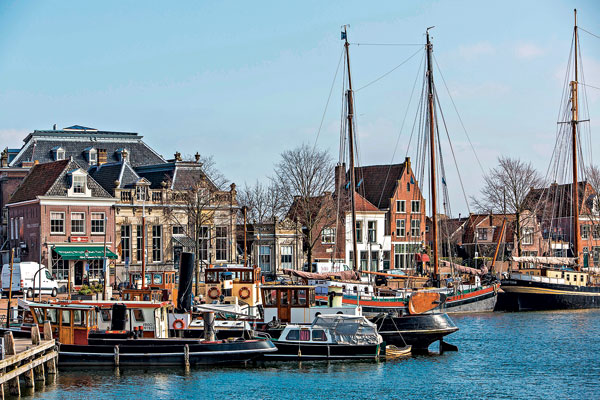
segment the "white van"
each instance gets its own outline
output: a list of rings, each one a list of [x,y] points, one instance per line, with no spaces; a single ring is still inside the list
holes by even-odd
[[[322,273],[326,273],[348,271],[352,269],[348,265],[341,262],[334,262],[328,261],[330,262],[312,262],[312,267],[309,271],[308,264],[309,263],[305,263],[303,269],[305,272]]]
[[[41,294],[50,294],[55,298],[58,293],[58,284],[52,277],[48,269],[42,265],[40,271],[40,264],[33,262],[21,262],[13,264],[12,292],[20,292],[26,294],[27,297],[32,297],[40,293],[40,273],[41,275]],[[3,294],[8,292],[10,283],[10,268],[9,264],[4,264],[1,277]]]

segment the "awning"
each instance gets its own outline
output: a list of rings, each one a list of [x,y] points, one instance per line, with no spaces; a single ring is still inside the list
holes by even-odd
[[[98,259],[102,259],[104,255],[104,246],[54,246],[53,250],[58,254],[65,260],[75,260]],[[106,250],[106,257],[112,259],[116,259],[119,257],[107,247]]]
[[[195,243],[193,239],[188,237],[189,236],[172,236],[172,240],[180,245],[184,247],[190,248],[194,248],[195,247]]]

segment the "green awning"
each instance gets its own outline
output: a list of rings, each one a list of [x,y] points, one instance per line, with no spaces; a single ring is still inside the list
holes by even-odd
[[[104,255],[104,246],[53,246],[54,251],[58,254],[65,260],[75,260],[98,259],[102,259]],[[116,259],[119,257],[107,247],[106,250],[106,257],[112,259]]]

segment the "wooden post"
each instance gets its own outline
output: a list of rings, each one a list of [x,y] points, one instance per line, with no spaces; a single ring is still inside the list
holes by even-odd
[[[7,356],[16,355],[15,341],[13,337],[12,332],[6,332],[4,335],[5,349],[5,353]],[[19,397],[21,394],[19,380],[18,376],[9,381],[8,382],[8,388],[10,395]]]
[[[184,347],[184,359],[185,367],[187,370],[190,366],[189,359],[189,348],[188,344],[185,344]]]
[[[30,370],[25,371],[22,375],[24,379],[24,386],[32,391],[34,391],[35,386],[34,373],[33,369],[28,369]],[[18,378],[14,378],[17,379],[18,381]]]
[[[119,345],[115,345],[114,348],[114,361],[115,367],[119,367],[120,360],[119,353]]]
[[[37,325],[33,325],[31,329],[31,337],[32,345],[38,345],[41,343],[41,339],[38,325],[36,324]]]
[[[9,263],[10,277],[9,281],[8,298],[7,308],[6,321],[6,326],[7,330],[9,328],[10,318],[10,312],[12,296],[13,271],[13,269],[14,249],[11,249],[10,264]]]
[[[56,365],[56,359],[54,358],[46,362],[45,369],[48,376],[48,383],[54,383],[56,379],[57,370]],[[44,340],[52,340],[53,336],[51,326],[49,321],[45,321],[43,326],[44,334]]]
[[[53,338],[52,331],[50,323],[50,321],[45,321],[43,327],[44,340],[52,340]]]

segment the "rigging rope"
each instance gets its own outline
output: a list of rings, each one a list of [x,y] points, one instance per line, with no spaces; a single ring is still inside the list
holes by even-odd
[[[597,35],[580,27],[581,26],[577,26],[578,30],[581,30],[589,34],[590,35],[600,39],[600,36]]]
[[[418,51],[414,53],[408,58],[398,65],[389,71],[385,73],[379,77],[363,86],[353,91],[357,92],[373,84],[382,79],[393,72],[400,67],[405,64],[409,61],[415,56],[422,51],[421,50],[420,48]]]
[[[349,43],[350,45],[363,46],[423,46],[423,44],[421,43]]]
[[[327,100],[320,123],[315,141],[314,145],[314,149],[316,149],[316,147],[322,128],[328,107],[337,77],[344,52],[344,48],[342,46],[342,49],[334,77],[333,81],[332,82]]]

